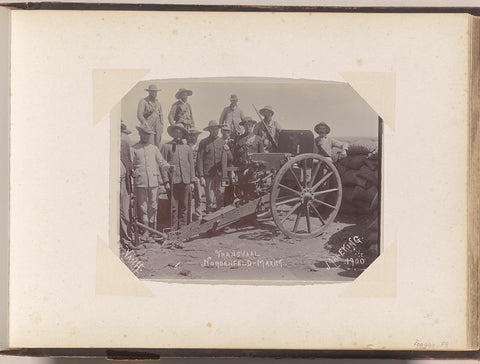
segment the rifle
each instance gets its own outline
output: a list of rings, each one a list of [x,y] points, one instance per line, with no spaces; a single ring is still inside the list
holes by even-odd
[[[266,131],[268,138],[276,150],[278,149],[278,146],[276,142],[270,132],[265,122],[265,121],[253,103],[252,105],[261,121]]]

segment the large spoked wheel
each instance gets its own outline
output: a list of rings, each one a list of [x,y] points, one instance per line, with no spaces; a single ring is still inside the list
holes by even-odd
[[[338,171],[330,160],[317,154],[310,153],[296,156],[285,163],[277,173],[272,187],[270,203],[273,219],[280,230],[286,235],[292,238],[305,239],[316,237],[334,220],[338,213],[342,198],[342,188],[341,181]]]

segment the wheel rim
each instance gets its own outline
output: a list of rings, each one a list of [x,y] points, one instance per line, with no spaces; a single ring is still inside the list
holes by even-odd
[[[273,219],[280,230],[289,237],[300,239],[305,239],[315,237],[322,233],[329,224],[334,220],[338,213],[342,198],[342,188],[339,174],[332,162],[328,159],[317,154],[310,153],[296,156],[285,163],[276,174],[272,189],[270,202]]]

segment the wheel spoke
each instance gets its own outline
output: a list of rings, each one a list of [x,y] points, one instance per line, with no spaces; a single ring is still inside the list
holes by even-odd
[[[303,162],[303,187],[306,188],[307,186],[307,159],[304,159]]]
[[[314,196],[316,196],[327,193],[332,192],[338,191],[338,188],[331,188],[333,189],[329,189],[317,192],[314,193]]]
[[[289,187],[282,184],[279,184],[279,187],[286,189],[295,193],[298,195],[300,195],[300,192]]]
[[[300,197],[294,197],[292,198],[278,202],[275,204],[277,207],[281,205],[287,204],[291,202],[295,202],[300,200]]]
[[[314,199],[312,199],[316,202],[329,207],[333,209],[337,208],[336,207],[327,203],[324,202],[320,200]]]
[[[293,229],[293,233],[296,233],[299,223],[301,215],[302,210],[301,208],[297,215],[294,225]]]
[[[302,185],[298,179],[296,175],[292,169],[293,168],[289,167],[289,170],[294,177],[301,191],[303,189]]]
[[[315,204],[310,203],[310,205],[315,213],[322,223],[324,226],[325,224],[325,223],[324,219],[323,219],[318,211],[314,205]]]
[[[310,218],[309,206],[307,204],[305,208],[306,212],[306,216],[307,228],[308,233],[311,233],[311,229]]]
[[[282,222],[282,224],[286,221],[291,214],[301,206],[301,203],[300,202],[298,203],[290,209],[286,216],[284,216],[284,217],[281,222]]]
[[[309,185],[309,187],[312,187],[313,182],[314,182],[320,168],[323,163],[324,162],[320,160],[317,164],[313,173],[312,173]]]
[[[327,174],[318,182],[312,187],[312,191],[313,189],[314,191],[322,184],[332,175],[333,175],[333,171],[332,171]]]

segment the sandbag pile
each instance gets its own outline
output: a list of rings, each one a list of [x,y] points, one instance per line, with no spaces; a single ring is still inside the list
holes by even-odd
[[[362,145],[351,145],[347,152],[347,156],[337,163],[337,169],[340,175],[342,183],[343,193],[341,209],[342,212],[360,214],[371,214],[377,206],[378,202],[379,171],[378,168],[378,154],[373,148]]]

